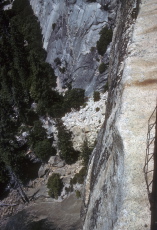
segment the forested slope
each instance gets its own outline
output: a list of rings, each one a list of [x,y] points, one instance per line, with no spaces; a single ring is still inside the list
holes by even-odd
[[[26,154],[27,151],[31,149],[40,160],[45,161],[52,155],[56,153],[54,147],[52,147],[53,137],[47,138],[46,130],[42,126],[40,119],[41,116],[49,116],[57,118],[60,117],[71,109],[71,107],[78,109],[84,101],[84,90],[80,89],[71,89],[66,92],[64,97],[55,90],[56,84],[56,77],[53,70],[49,64],[45,62],[46,56],[46,52],[42,47],[42,37],[39,23],[33,12],[28,0],[14,0],[12,10],[3,11],[4,2],[0,1],[0,67],[0,111],[1,115],[0,126],[0,164],[1,168],[0,173],[0,180],[1,186],[5,187],[7,182],[9,181],[11,172],[14,172],[24,181],[31,176],[25,167],[31,164],[30,160]]]

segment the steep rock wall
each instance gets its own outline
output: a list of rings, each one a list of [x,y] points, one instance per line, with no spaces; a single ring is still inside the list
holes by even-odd
[[[33,9],[40,22],[43,35],[43,45],[47,52],[47,62],[49,62],[55,70],[55,72],[58,77],[58,87],[64,86],[68,83],[72,82],[72,86],[76,88],[78,87],[86,89],[86,95],[88,95],[96,89],[101,89],[105,84],[107,77],[108,71],[102,74],[99,74],[98,68],[103,58],[97,53],[96,44],[100,37],[99,33],[102,28],[107,25],[112,26],[115,20],[117,5],[117,0],[112,1],[110,0],[101,0],[91,3],[89,1],[81,0],[46,0],[48,1],[40,0],[30,0]],[[103,59],[104,63],[108,63],[109,48]],[[60,58],[60,63],[54,61],[56,58]]]
[[[157,34],[156,28],[157,14],[157,4],[155,0],[141,0],[140,9],[137,19],[135,20],[139,2],[131,1],[121,1],[121,5],[117,19],[117,25],[114,34],[113,44],[111,52],[110,67],[110,87],[108,99],[107,112],[106,120],[98,138],[98,143],[92,155],[87,176],[85,192],[84,225],[85,230],[91,229],[108,230],[120,230],[124,229],[137,230],[149,229],[150,219],[150,213],[143,171],[145,156],[147,130],[148,120],[156,104],[157,80],[156,74],[157,66],[156,62],[157,50],[156,42]]]

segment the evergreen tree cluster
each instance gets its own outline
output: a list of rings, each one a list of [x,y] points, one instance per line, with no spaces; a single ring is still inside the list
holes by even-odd
[[[99,54],[103,56],[105,53],[107,49],[107,47],[112,40],[113,33],[112,30],[106,27],[104,27],[100,32],[100,37],[98,41],[97,42],[97,49]]]
[[[65,161],[67,164],[71,164],[75,163],[78,159],[80,152],[75,150],[73,147],[72,138],[72,133],[68,130],[66,128],[62,123],[61,120],[58,124],[58,147],[60,151],[60,157],[65,160]]]
[[[61,177],[60,179],[60,175],[58,173],[54,173],[49,177],[48,181],[47,186],[49,189],[49,190],[48,194],[53,198],[58,199],[58,197],[61,193],[63,187],[63,183]]]
[[[27,129],[27,132],[32,133],[34,122],[39,120],[38,114],[34,112],[31,106],[32,102],[38,102],[42,99],[44,103],[52,92],[51,88],[56,86],[56,78],[53,70],[49,64],[45,62],[46,53],[42,47],[42,38],[39,24],[34,15],[28,0],[14,0],[13,7],[11,10],[3,11],[4,2],[0,1],[0,67],[0,127],[0,162],[1,166],[0,175],[0,182],[4,183],[8,180],[7,173],[9,167],[21,176],[23,173],[24,165],[28,164],[28,159],[25,155],[28,145],[26,141],[21,141],[20,136],[23,128]],[[45,149],[50,148],[50,144],[46,138],[46,130],[44,130],[45,135],[44,143],[40,144]],[[42,160],[44,158],[38,149],[36,139],[36,145],[32,146]]]
[[[0,0],[0,5],[0,167],[0,185],[6,184],[9,178],[8,172],[10,168],[20,177],[25,175],[24,167],[29,165],[29,160],[25,153],[30,147],[40,159],[44,161],[50,156],[55,154],[55,150],[52,146],[53,139],[47,139],[46,131],[42,126],[42,124],[39,119],[39,116],[49,115],[53,117],[60,117],[70,111],[71,107],[79,109],[80,105],[84,103],[84,90],[78,89],[72,89],[66,93],[64,97],[54,90],[56,86],[56,77],[53,70],[49,64],[45,62],[46,56],[46,52],[42,47],[42,37],[39,23],[30,5],[29,0],[14,0],[12,9],[3,11],[4,1]],[[23,131],[27,132],[27,137],[25,141],[20,139]],[[35,102],[37,106],[36,111],[31,105]],[[75,97],[76,102],[73,101]]]

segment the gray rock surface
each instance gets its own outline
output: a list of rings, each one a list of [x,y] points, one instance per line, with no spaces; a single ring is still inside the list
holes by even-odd
[[[48,162],[51,166],[54,166],[59,168],[64,166],[65,164],[66,163],[62,160],[61,159],[59,156],[51,156]]]
[[[101,89],[105,84],[107,78],[108,70],[103,74],[99,74],[98,68],[103,58],[97,53],[96,48],[91,51],[91,47],[96,47],[96,43],[100,37],[99,33],[102,28],[107,25],[112,26],[115,19],[117,4],[116,0],[99,1],[92,3],[82,0],[73,1],[53,0],[42,1],[34,0],[30,0],[32,7],[40,22],[42,30],[44,47],[47,51],[47,60],[53,67],[58,78],[58,88],[60,88],[68,83],[72,82],[72,86],[75,88],[82,88],[86,90],[86,95],[88,95],[96,89]],[[107,63],[108,62],[109,48],[103,59]],[[61,64],[54,63],[56,58],[60,58]],[[65,71],[59,71],[65,67]]]
[[[142,0],[139,13],[136,21],[133,15],[133,7],[137,5],[137,12],[139,1],[129,1],[121,1],[122,5],[121,9],[118,13],[117,24],[114,34],[114,39],[111,51],[110,68],[110,87],[106,111],[107,111],[105,123],[98,137],[98,143],[93,153],[90,163],[86,180],[85,199],[85,214],[84,230],[125,230],[123,229],[136,230],[150,229],[150,215],[149,204],[143,169],[145,163],[147,130],[148,120],[156,105],[157,82],[156,78],[157,62],[156,64],[157,52],[156,40],[157,36],[156,24],[157,18],[157,4],[155,0]]]
[[[27,208],[21,211],[11,218],[10,219],[6,225],[7,226],[1,229],[2,230],[15,230],[13,229],[22,230],[36,230],[34,229],[43,230],[72,230],[70,229],[80,230],[82,229],[79,214],[82,201],[81,200],[76,198],[75,194],[72,194],[66,199],[62,202],[41,202],[33,204]]]
[[[41,165],[38,171],[38,177],[43,177],[46,173],[48,170],[48,169],[47,165]]]
[[[63,118],[62,116],[62,120],[67,129],[69,129],[73,134],[73,140],[72,138],[73,144],[75,149],[80,150],[83,143],[86,138],[91,146],[92,145],[93,145],[96,140],[97,136],[98,131],[99,132],[102,125],[104,121],[105,117],[106,110],[107,92],[103,94],[100,94],[100,100],[95,102],[94,101],[93,97],[88,98],[88,100],[85,107],[80,107],[82,108],[78,111],[72,111],[64,116]]]

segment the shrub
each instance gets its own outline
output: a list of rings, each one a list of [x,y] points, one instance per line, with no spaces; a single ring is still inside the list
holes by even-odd
[[[48,139],[46,139],[41,141],[40,141],[35,144],[34,151],[37,157],[38,157],[44,161],[47,161],[48,160],[50,156],[55,155],[56,155],[56,151],[54,147],[52,147],[52,145]]]
[[[97,40],[97,49],[99,54],[103,56],[105,53],[107,49],[107,47],[112,40],[112,34],[113,34],[111,29],[109,29],[106,27],[104,27],[100,32],[100,37],[98,42]]]
[[[48,194],[52,197],[56,199],[58,199],[59,194],[60,195],[63,188],[63,184],[62,179],[61,179],[59,174],[55,173],[54,173],[49,177],[48,181],[47,186],[49,189],[49,190]]]
[[[94,96],[94,102],[101,100],[100,99],[100,93],[98,91],[94,91],[93,98]]]
[[[5,191],[5,187],[6,187],[8,183],[10,178],[9,179],[9,174],[6,168],[4,163],[2,162],[0,162],[0,189],[1,187],[0,192],[0,198],[2,196]]]
[[[33,123],[39,119],[37,112],[36,114],[32,109],[31,109],[29,109],[26,114],[26,124],[31,126],[35,124]]]
[[[96,0],[87,0],[87,2],[96,2]]]
[[[67,91],[66,92],[64,98],[64,106],[68,113],[69,112],[71,111],[71,108],[73,108],[77,110],[81,108],[79,107],[84,104],[85,100],[84,95],[84,89],[75,88]]]
[[[65,161],[67,164],[71,164],[75,163],[78,159],[79,153],[79,151],[76,151],[73,147],[72,140],[71,142],[72,134],[70,131],[66,130],[65,126],[61,123],[59,123],[58,126],[58,147],[60,151],[60,157],[65,160]]]
[[[108,66],[104,63],[101,63],[99,66],[99,73],[101,74],[106,71],[107,67]]]
[[[37,106],[36,110],[37,114],[40,114],[38,115],[44,116],[46,113],[47,109],[44,102],[41,100],[39,100]]]
[[[96,111],[97,113],[100,109],[98,106],[96,109]]]
[[[88,168],[84,167],[78,172],[80,173],[76,173],[74,177],[70,180],[70,184],[72,185],[77,183],[82,184],[84,183],[84,179],[86,174],[86,169]]]
[[[78,200],[81,196],[81,192],[78,190],[75,191],[75,193]]]
[[[107,81],[106,84],[104,86],[104,92],[108,91],[109,88],[108,83]]]
[[[86,102],[83,104],[83,108],[85,108],[88,104]]]
[[[65,191],[68,192],[66,193],[73,192],[73,185],[68,186],[70,187],[65,187]]]
[[[57,23],[53,23],[52,25],[52,29],[55,30],[56,24]]]
[[[59,57],[58,57],[54,59],[54,61],[56,64],[57,65],[61,65],[61,61]]]
[[[90,50],[92,52],[94,52],[96,49],[96,47],[91,47]]]
[[[46,131],[46,129],[42,127],[42,125],[41,121],[37,120],[39,121],[35,121],[34,124],[34,125],[31,132],[29,137],[29,141],[30,145],[32,145],[34,147],[36,143],[43,140],[44,138],[45,140],[47,136]]]
[[[60,66],[59,71],[63,74],[64,74],[66,70],[66,68],[64,67],[61,68]]]
[[[86,168],[88,165],[89,158],[92,152],[93,148],[94,147],[90,147],[88,142],[87,139],[83,142],[83,144],[81,148],[81,152],[80,156],[83,161],[83,164]]]
[[[6,169],[5,164],[2,162],[0,162],[0,183],[4,183],[8,182],[9,178],[8,173]]]

